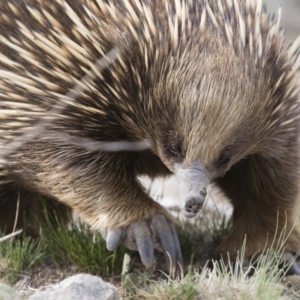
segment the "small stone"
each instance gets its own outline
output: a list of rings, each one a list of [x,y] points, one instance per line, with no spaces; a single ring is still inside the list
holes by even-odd
[[[0,284],[0,300],[10,300],[17,299],[17,296],[14,291],[11,287],[5,284],[1,283]]]
[[[119,300],[119,296],[118,292],[114,286],[108,283],[104,282],[101,278],[87,274],[79,274],[68,278],[55,285],[47,290],[42,292],[38,292],[27,299],[29,300]]]

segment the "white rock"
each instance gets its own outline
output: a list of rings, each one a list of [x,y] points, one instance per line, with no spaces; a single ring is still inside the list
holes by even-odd
[[[5,284],[1,283],[0,284],[0,300],[12,300],[17,298],[17,296],[14,291],[11,287]]]
[[[118,292],[114,286],[108,283],[104,282],[101,278],[87,274],[79,274],[68,278],[55,285],[47,290],[42,292],[38,292],[27,299],[29,300],[120,300]]]

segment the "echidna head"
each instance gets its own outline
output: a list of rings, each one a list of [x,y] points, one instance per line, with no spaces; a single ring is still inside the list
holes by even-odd
[[[195,61],[190,61],[191,66],[187,68],[190,73],[186,73],[186,68],[181,72],[177,69],[175,73],[178,79],[165,84],[161,96],[167,103],[157,115],[159,116],[155,122],[156,132],[157,153],[165,164],[176,174],[178,180],[180,192],[180,206],[185,216],[192,217],[200,210],[205,199],[207,185],[213,180],[225,174],[239,160],[258,150],[258,146],[268,133],[265,129],[271,111],[268,90],[264,77],[264,72],[258,71],[254,62],[235,56],[233,52],[223,49],[222,53],[199,55]]]
[[[270,140],[274,139],[276,129],[297,131],[299,127],[290,125],[294,118],[298,118],[298,106],[295,102],[295,98],[299,94],[297,70],[300,65],[297,41],[288,51],[284,43],[284,34],[279,30],[280,12],[276,21],[269,22],[267,15],[255,1],[234,1],[235,10],[227,1],[204,1],[199,14],[194,6],[195,15],[191,14],[186,22],[182,22],[182,13],[190,10],[180,10],[180,1],[176,1],[176,6],[167,9],[168,23],[162,17],[156,31],[156,21],[151,22],[142,42],[136,37],[140,56],[132,57],[133,81],[137,85],[130,90],[140,90],[139,97],[133,95],[133,99],[140,99],[142,114],[137,118],[144,126],[138,126],[143,131],[141,135],[152,140],[152,150],[178,178],[181,202],[180,207],[186,216],[192,217],[199,211],[205,199],[207,185],[230,170],[239,160],[252,154],[261,153],[269,147],[270,153]],[[156,38],[151,42],[149,32]],[[177,14],[172,14],[173,9],[178,10]],[[183,24],[180,31],[178,24]]]

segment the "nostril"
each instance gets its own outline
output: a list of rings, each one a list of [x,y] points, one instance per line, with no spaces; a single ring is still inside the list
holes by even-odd
[[[203,205],[204,199],[196,198],[192,198],[187,201],[186,200],[185,207],[185,211],[189,213],[196,214],[199,212]]]

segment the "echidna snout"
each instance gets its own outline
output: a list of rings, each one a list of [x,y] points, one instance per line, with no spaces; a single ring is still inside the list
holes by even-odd
[[[206,197],[206,193],[205,192],[201,192],[201,196],[199,197],[189,197],[187,200],[186,198],[184,209],[183,207],[182,211],[185,217],[191,218],[195,216],[201,209],[204,203]]]
[[[185,217],[191,218],[195,216],[201,209],[203,205],[206,198],[207,192],[207,187],[210,181],[205,168],[201,163],[194,163],[186,168],[178,167],[175,173],[178,181],[180,198],[179,202],[179,206],[181,210]]]

